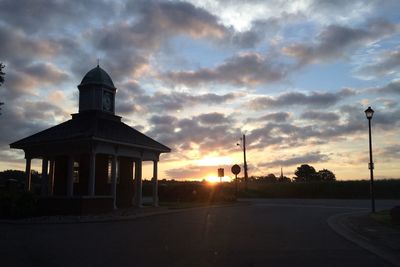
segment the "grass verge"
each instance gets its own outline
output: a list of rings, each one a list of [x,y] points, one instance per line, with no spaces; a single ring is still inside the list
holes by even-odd
[[[391,220],[390,211],[391,210],[383,210],[375,213],[370,213],[369,216],[372,219],[387,226],[395,228],[399,230],[400,230],[400,223],[395,223]]]

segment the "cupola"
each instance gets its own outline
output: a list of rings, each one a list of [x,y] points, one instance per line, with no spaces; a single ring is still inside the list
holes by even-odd
[[[102,69],[98,64],[97,66],[88,72],[83,78],[81,82],[78,86],[79,92],[79,112],[90,110],[98,110],[109,113],[114,114],[115,112],[115,97],[116,89],[113,82],[111,78],[106,71]]]

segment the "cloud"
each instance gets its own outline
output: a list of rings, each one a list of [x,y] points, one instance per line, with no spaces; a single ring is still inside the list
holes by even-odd
[[[235,31],[232,27],[230,30],[230,40],[233,44],[243,48],[253,48],[261,42],[267,38],[271,38],[277,34],[282,26],[283,23],[287,23],[294,20],[297,16],[292,14],[282,13],[280,17],[273,17],[266,19],[258,19],[254,20],[251,24],[251,29],[244,31]],[[227,40],[222,40],[226,43]]]
[[[25,94],[33,94],[39,86],[51,85],[55,85],[59,86],[61,82],[68,80],[69,76],[68,74],[61,70],[56,66],[52,64],[46,63],[35,63],[24,67],[19,68],[19,71],[15,71],[14,68],[7,72],[4,87],[0,88],[0,91],[5,98],[9,100],[17,98],[22,96]]]
[[[258,167],[269,167],[267,168],[284,166],[284,167],[297,165],[324,162],[328,161],[330,157],[328,155],[324,154],[323,154],[319,151],[314,151],[316,152],[311,152],[304,155],[293,155],[289,158],[276,160],[271,162],[258,164]]]
[[[0,24],[0,57],[2,61],[11,62],[18,66],[23,66],[29,58],[30,61],[32,57],[36,58],[40,57],[49,58],[56,55],[60,50],[60,45],[52,39],[42,38],[32,36],[25,34],[22,30],[18,29],[14,29],[11,27]]]
[[[400,81],[395,81],[388,84],[387,85],[380,88],[374,89],[372,90],[378,93],[392,94],[396,95],[400,94]]]
[[[36,102],[24,100],[20,100],[12,103],[15,105],[11,105],[7,101],[3,107],[2,105],[2,113],[1,117],[2,133],[0,136],[0,144],[8,144],[13,142],[51,126],[55,125],[58,121],[57,118],[63,120],[68,119],[69,114],[59,107],[44,101],[36,101]]]
[[[121,107],[116,109],[124,113],[134,112],[145,113],[152,113],[173,111],[173,112],[185,110],[185,109],[200,105],[204,105],[208,106],[218,104],[226,103],[234,100],[239,97],[239,94],[234,93],[220,94],[211,93],[197,94],[182,92],[177,92],[173,91],[168,93],[162,92],[156,92],[151,95],[145,93],[145,91],[137,87],[132,88],[123,86],[118,92],[117,97],[117,102]]]
[[[347,140],[353,137],[359,136],[359,133],[365,133],[367,125],[363,107],[346,105],[339,108],[339,112],[341,115],[341,120],[333,123],[316,123],[304,125],[298,121],[288,122],[283,123],[269,122],[259,127],[254,129],[248,133],[248,149],[264,149],[268,147],[291,148],[306,146],[313,144],[324,144],[339,141]],[[377,110],[375,114],[373,123],[378,130],[387,132],[397,129],[400,125],[400,110],[396,109],[392,110]],[[330,113],[321,116],[326,116],[331,117]]]
[[[345,56],[349,50],[356,49],[367,44],[381,39],[391,35],[398,31],[399,26],[382,20],[369,21],[364,28],[355,28],[338,25],[331,25],[326,27],[318,34],[316,42],[312,44],[301,43],[297,43],[287,46],[282,49],[282,52],[287,55],[298,59],[300,65],[312,63],[336,60]]]
[[[158,125],[165,125],[169,126],[177,122],[178,120],[176,117],[167,115],[159,116],[161,115],[154,115],[150,118],[150,122],[153,124]]]
[[[363,66],[356,70],[357,75],[367,79],[372,79],[384,76],[386,76],[398,73],[400,70],[400,51],[386,51],[378,56],[373,63]]]
[[[165,73],[160,78],[174,84],[184,84],[190,86],[194,86],[205,83],[220,83],[244,86],[254,86],[270,82],[275,82],[283,79],[286,77],[288,70],[286,66],[273,62],[272,58],[267,58],[257,53],[254,52],[250,53],[242,53],[227,59],[221,64],[213,68],[202,68],[195,71],[173,71]]]
[[[150,118],[152,125],[147,134],[166,144],[179,154],[186,150],[197,150],[201,153],[220,152],[225,152],[236,148],[235,146],[235,142],[240,135],[240,130],[229,124],[234,122],[232,118],[222,114],[214,113],[207,113],[192,117],[179,119],[176,117],[168,115],[155,115]]]
[[[291,92],[282,94],[276,97],[260,96],[249,101],[246,105],[249,108],[256,110],[261,110],[272,107],[280,107],[301,105],[316,108],[323,108],[335,105],[341,100],[351,95],[355,94],[355,92],[349,89],[344,89],[335,93],[319,92],[312,92],[308,94],[303,93],[299,92]]]
[[[379,156],[387,159],[396,160],[400,159],[400,144],[392,144],[392,145],[384,147],[379,153]]]
[[[70,118],[70,114],[57,105],[42,100],[36,101],[32,101],[24,99],[15,99],[5,103],[2,109],[0,117],[1,123],[0,146],[0,154],[2,162],[7,162],[7,164],[21,162],[23,152],[16,150],[10,150],[9,144],[48,128],[55,125],[61,121],[64,121]]]
[[[79,25],[88,27],[88,22],[100,17],[105,19],[114,17],[117,5],[109,1],[95,0],[84,0],[77,2],[52,0],[40,1],[21,0],[17,2],[12,0],[2,0],[0,12],[0,17],[9,24],[21,29],[21,28],[30,33],[44,32],[56,30],[58,32],[63,31],[67,28],[77,24]],[[59,27],[60,24],[64,24],[65,27]]]
[[[201,124],[206,125],[210,125],[210,126],[214,125],[229,124],[233,122],[233,119],[225,116],[225,114],[216,112],[211,113],[203,114],[197,116],[197,118]]]
[[[289,117],[290,117],[290,113],[286,112],[277,112],[275,113],[270,113],[261,117],[255,118],[251,118],[247,119],[247,122],[263,122],[267,121],[280,122],[286,122]]]
[[[220,168],[224,168],[225,170],[229,170],[231,166],[201,166],[191,165],[187,165],[179,168],[173,168],[166,171],[167,176],[172,179],[201,179],[203,178],[211,175],[216,176],[217,174],[217,169]]]
[[[301,118],[309,120],[320,121],[329,123],[332,122],[337,122],[339,119],[340,118],[336,113],[332,112],[311,111],[307,111],[301,114]]]
[[[159,51],[162,45],[166,45],[167,40],[179,35],[185,35],[195,39],[204,38],[219,40],[225,36],[228,32],[224,26],[219,24],[217,16],[212,15],[202,8],[198,8],[189,3],[181,2],[147,1],[127,2],[122,16],[127,19],[119,20],[113,23],[106,24],[102,27],[91,30],[88,34],[95,48],[104,52],[105,57],[104,59],[108,64],[109,69],[115,78],[121,80],[126,77],[133,78],[138,78],[153,71],[149,62],[152,54]]]

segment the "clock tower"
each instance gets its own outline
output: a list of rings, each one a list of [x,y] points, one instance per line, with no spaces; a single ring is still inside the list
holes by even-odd
[[[92,110],[102,111],[111,114],[115,114],[115,97],[116,89],[110,76],[98,65],[88,72],[84,77],[81,82],[78,86],[79,92],[79,112],[86,111],[94,111]]]

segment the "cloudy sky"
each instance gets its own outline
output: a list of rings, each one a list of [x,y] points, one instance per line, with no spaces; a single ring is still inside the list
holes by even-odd
[[[266,1],[250,0],[202,1],[102,1],[98,0],[64,1],[0,0],[0,61],[6,65],[6,81],[0,88],[0,101],[5,102],[0,119],[0,169],[24,169],[23,152],[8,149],[11,142],[69,119],[71,114],[77,112],[78,94],[77,86],[87,71],[95,67],[99,57],[101,67],[109,73],[118,89],[116,100],[116,110],[126,123],[171,147],[173,152],[162,157],[160,167],[160,178],[201,179],[215,174],[218,167],[228,168],[235,163],[242,163],[241,149],[236,144],[243,133],[247,136],[249,175],[279,174],[281,166],[287,176],[291,176],[299,164],[311,164],[318,169],[329,168],[341,179],[368,178],[368,126],[364,111],[370,105],[375,111],[373,126],[376,176],[380,178],[400,177],[400,104],[400,2],[396,0],[375,1],[317,0],[291,1],[276,0]]]

